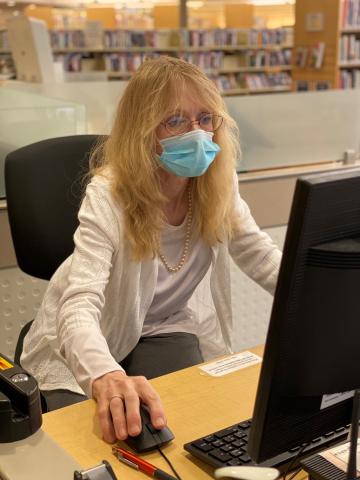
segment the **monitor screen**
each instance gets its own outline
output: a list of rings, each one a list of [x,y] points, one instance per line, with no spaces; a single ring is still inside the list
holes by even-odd
[[[319,437],[327,435],[330,441],[351,422],[352,390],[359,387],[360,377],[360,350],[359,346],[360,328],[360,168],[348,168],[308,176],[298,179],[295,190],[267,337],[249,439],[248,453],[255,462],[262,463],[291,449],[295,450],[307,444],[316,443]]]

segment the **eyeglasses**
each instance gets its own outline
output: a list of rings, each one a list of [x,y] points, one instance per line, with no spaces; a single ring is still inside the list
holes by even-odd
[[[186,133],[190,131],[193,124],[196,123],[205,131],[214,132],[221,127],[223,121],[223,117],[210,113],[203,113],[199,115],[197,120],[191,121],[189,118],[178,115],[173,115],[166,120],[167,121],[161,123],[166,129],[168,133],[174,136],[179,135]]]

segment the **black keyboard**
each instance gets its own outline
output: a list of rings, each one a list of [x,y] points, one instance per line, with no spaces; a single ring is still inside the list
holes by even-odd
[[[255,463],[250,457],[247,452],[248,437],[251,425],[251,420],[247,420],[242,422],[197,439],[184,445],[184,449],[193,455],[214,467],[250,465],[255,465]],[[311,442],[293,447],[288,451],[281,454],[261,464],[265,466],[277,467],[282,472],[286,471],[290,465],[290,471],[299,465],[300,460],[304,457],[324,449],[333,444],[345,440],[349,431],[350,425],[348,425],[327,433],[320,437],[315,438]]]

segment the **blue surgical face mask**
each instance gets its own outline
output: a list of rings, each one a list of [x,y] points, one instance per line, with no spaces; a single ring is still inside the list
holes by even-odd
[[[205,173],[219,151],[220,147],[212,141],[213,133],[198,129],[182,135],[167,138],[160,141],[163,151],[159,158],[166,170],[171,172],[178,176],[185,177],[195,177],[200,176]]]

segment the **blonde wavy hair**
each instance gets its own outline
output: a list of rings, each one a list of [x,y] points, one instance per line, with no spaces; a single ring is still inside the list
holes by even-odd
[[[222,148],[204,175],[189,179],[193,198],[193,227],[210,246],[232,237],[235,226],[235,218],[233,210],[233,178],[236,160],[239,153],[238,131],[236,123],[229,115],[222,97],[214,84],[199,68],[180,59],[163,56],[145,61],[131,78],[119,102],[111,134],[103,143],[98,145],[92,154],[90,176],[103,173],[110,166],[113,197],[122,205],[125,223],[125,237],[130,244],[133,260],[141,260],[153,257],[159,252],[159,236],[165,222],[163,207],[167,200],[161,190],[157,173],[160,163],[155,151],[157,140],[155,130],[166,116],[177,110],[181,110],[182,96],[191,93],[201,107],[212,113],[223,116],[223,123],[215,133],[213,140]]]

